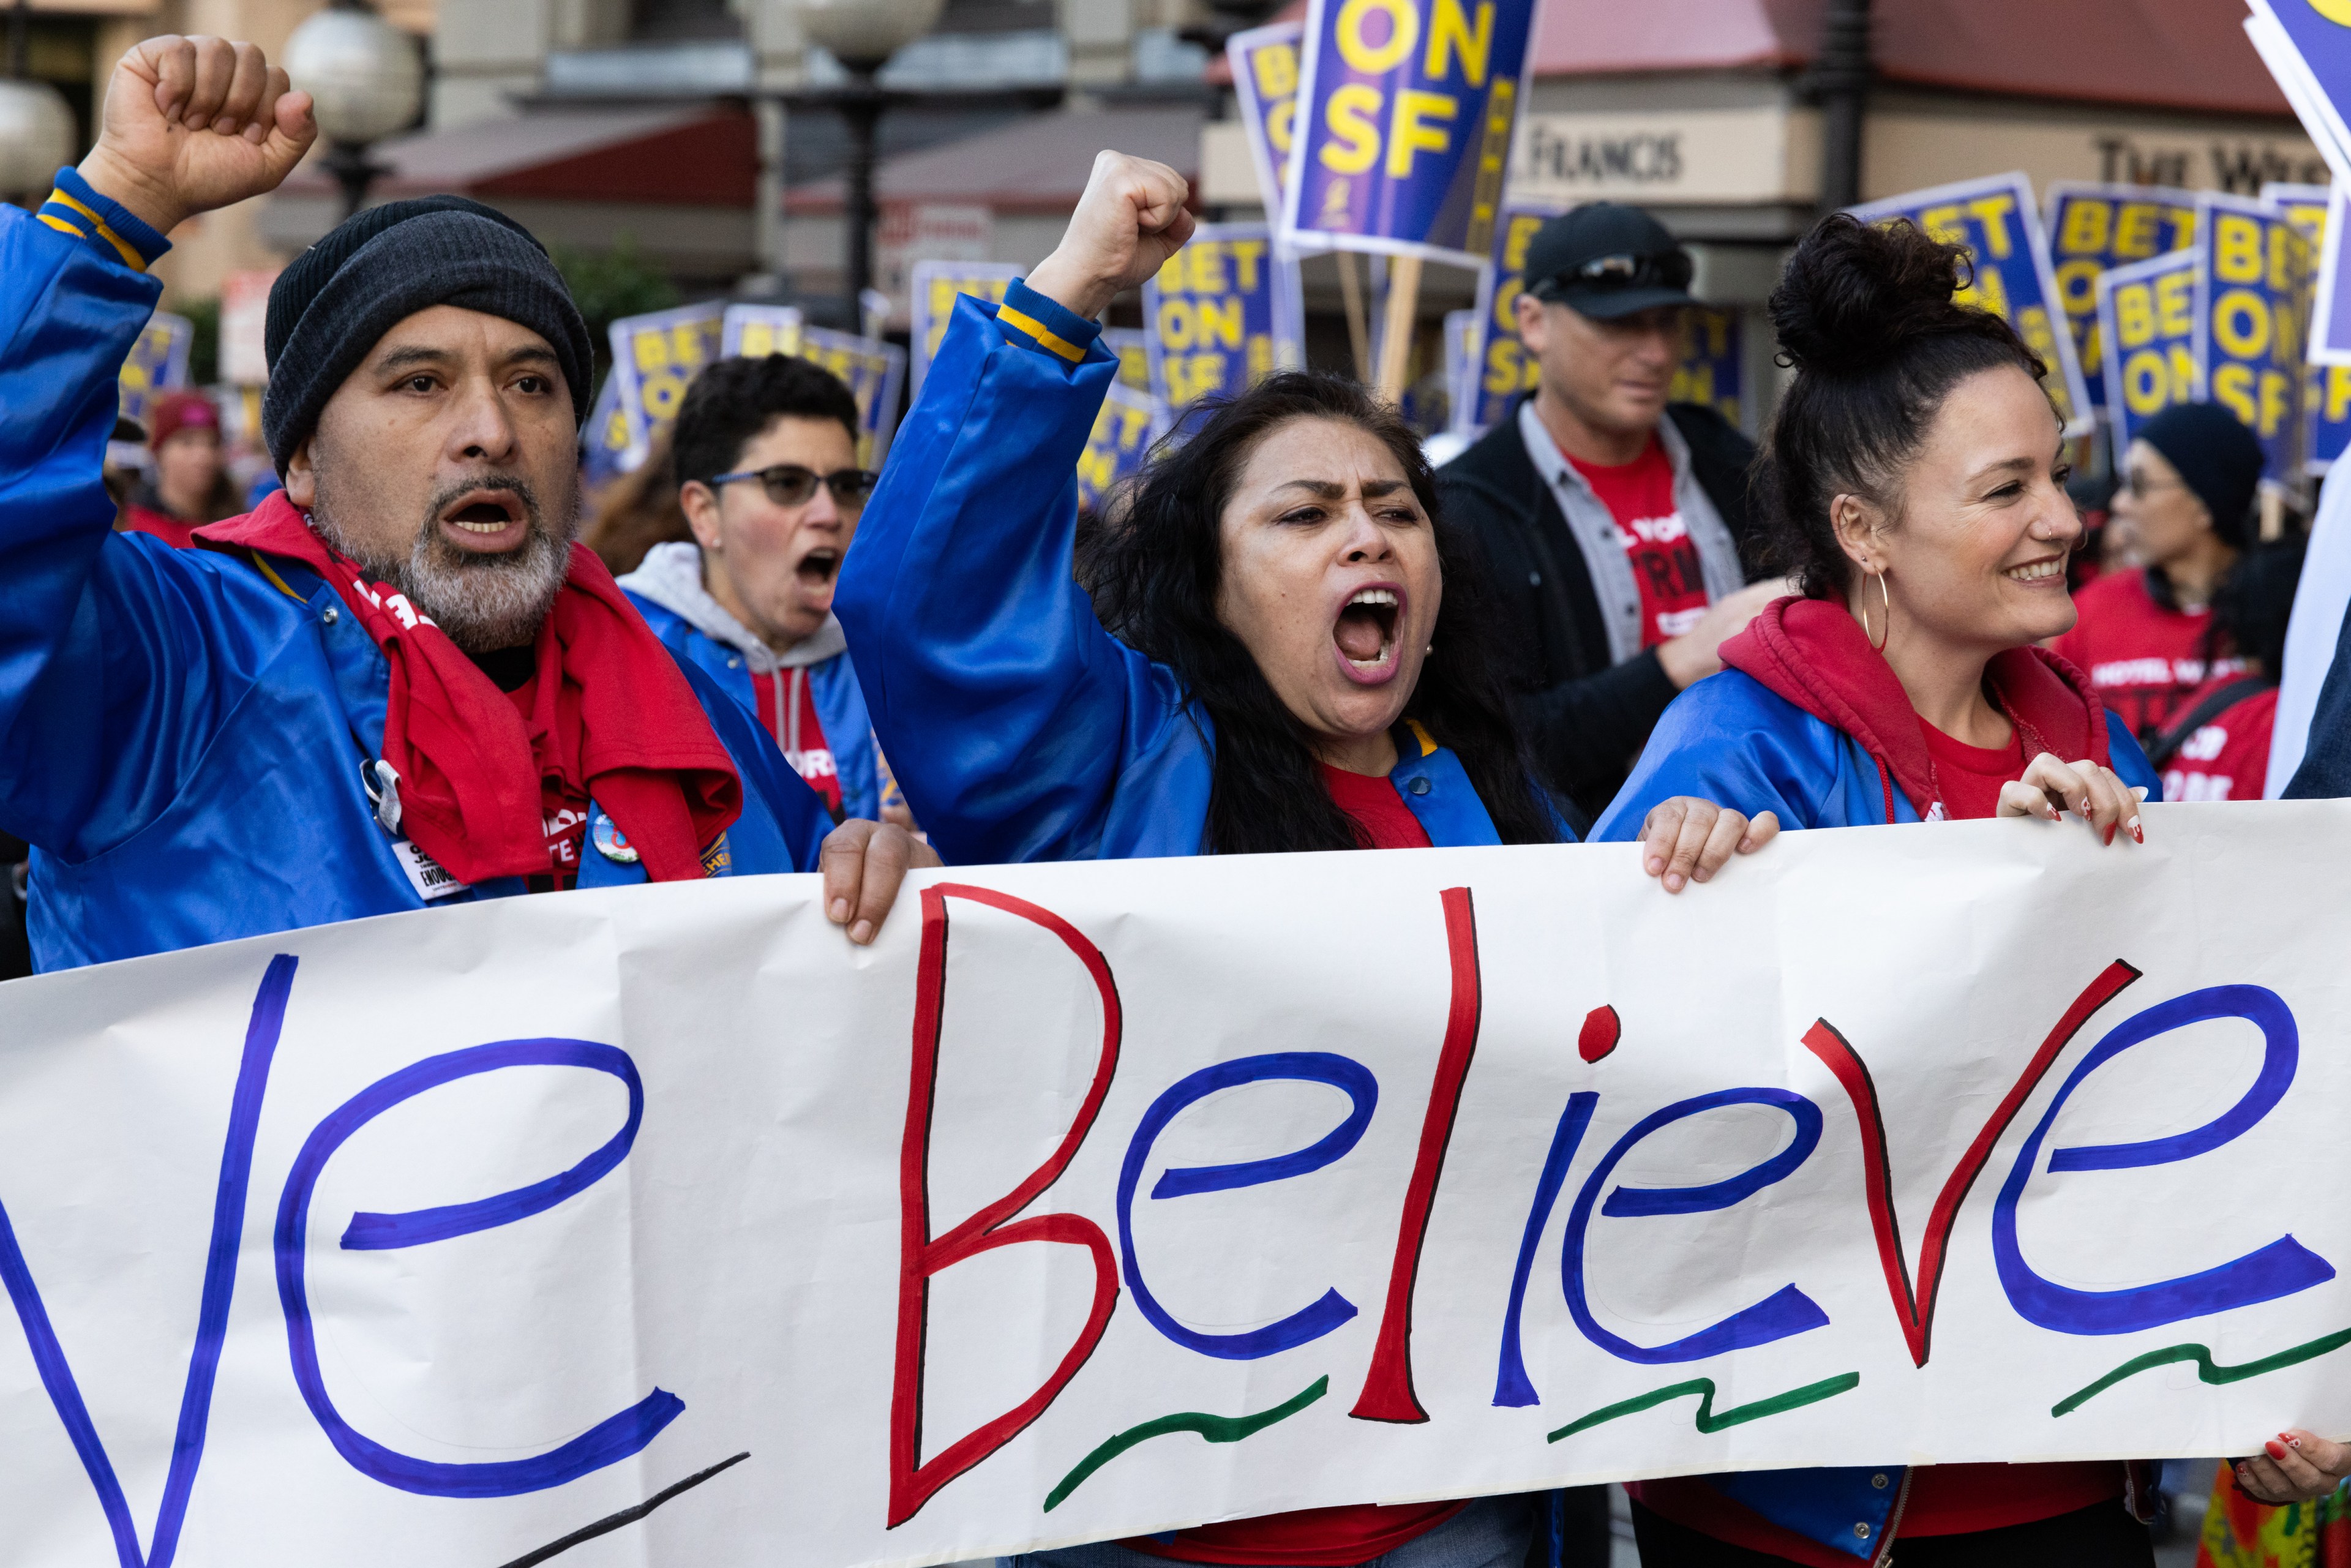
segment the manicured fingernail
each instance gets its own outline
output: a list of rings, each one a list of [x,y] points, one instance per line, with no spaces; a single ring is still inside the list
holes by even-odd
[[[2090,799],[2085,795],[2081,801],[2078,808],[2080,814],[2086,816],[2090,815],[2092,809]]]
[[[850,934],[852,941],[861,945],[869,944],[873,938],[874,927],[872,922],[860,920],[852,929]]]
[[[2144,834],[2139,818],[2134,817],[2127,821],[2126,825],[2135,841],[2140,844],[2144,844]]]
[[[2273,1439],[2266,1442],[2264,1446],[2269,1456],[2274,1459],[2281,1459],[2285,1457],[2285,1447],[2278,1441]]]
[[[2115,826],[2109,825],[2105,831],[2102,841],[2103,845],[2110,846],[2114,840],[2116,830]]]
[[[2302,1446],[2301,1438],[2288,1435],[2284,1439],[2288,1447],[2298,1450]]]
[[[830,906],[830,916],[835,924],[846,924],[851,911],[847,898],[835,898]]]

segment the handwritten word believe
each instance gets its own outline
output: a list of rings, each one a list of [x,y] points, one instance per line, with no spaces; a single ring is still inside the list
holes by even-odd
[[[1343,1158],[1361,1139],[1377,1108],[1378,1084],[1368,1068],[1333,1052],[1278,1052],[1222,1062],[1184,1077],[1155,1100],[1129,1138],[1117,1188],[1118,1256],[1093,1220],[1067,1212],[1016,1218],[1062,1175],[1091,1133],[1118,1067],[1123,1022],[1116,984],[1103,955],[1063,919],[1039,905],[981,887],[946,883],[925,891],[911,1082],[901,1162],[902,1266],[892,1420],[888,1523],[893,1529],[1040,1416],[1083,1366],[1105,1333],[1123,1281],[1145,1319],[1171,1342],[1212,1358],[1253,1360],[1314,1341],[1355,1318],[1358,1308],[1334,1289],[1280,1321],[1239,1333],[1207,1333],[1180,1324],[1150,1292],[1130,1221],[1136,1188],[1156,1139],[1180,1112],[1213,1092],[1263,1081],[1326,1082],[1349,1097],[1349,1115],[1313,1145],[1270,1159],[1165,1170],[1149,1196],[1160,1200],[1303,1176]],[[1103,1024],[1092,1085],[1055,1152],[1010,1191],[941,1237],[929,1234],[928,1157],[945,995],[950,901],[960,898],[1014,915],[1051,933],[1082,963],[1101,998]],[[2126,1050],[2199,1020],[2242,1018],[2262,1030],[2264,1055],[2254,1082],[2234,1106],[2192,1131],[2137,1144],[2060,1148],[2049,1157],[2048,1173],[2133,1168],[2181,1161],[2222,1146],[2255,1126],[2285,1095],[2298,1063],[2298,1029],[2282,998],[2262,987],[2223,985],[2151,1006],[2112,1030],[2067,1076],[2018,1154],[1993,1205],[1995,1271],[2012,1309],[2035,1326],[2082,1336],[2126,1333],[2291,1295],[2335,1278],[2335,1269],[2288,1235],[2232,1261],[2181,1278],[2114,1291],[2078,1291],[2043,1278],[2023,1260],[2015,1213],[2056,1117],[2086,1078]],[[1778,1087],[1734,1087],[1681,1100],[1647,1115],[1619,1138],[1587,1176],[1570,1211],[1562,1245],[1561,1285],[1571,1315],[1586,1340],[1620,1359],[1646,1365],[1696,1361],[1827,1327],[1828,1314],[1793,1283],[1715,1323],[1662,1345],[1641,1345],[1606,1330],[1591,1312],[1584,1283],[1585,1240],[1592,1218],[1698,1214],[1729,1208],[1801,1169],[1820,1144],[1824,1113],[1809,1097]],[[1096,1289],[1088,1319],[1050,1375],[1026,1399],[923,1458],[923,1400],[930,1281],[946,1270],[990,1249],[1034,1242],[1082,1247],[1092,1259]],[[1824,1019],[1802,1038],[1846,1092],[1861,1135],[1863,1189],[1892,1303],[1915,1364],[1924,1366],[1953,1222],[2001,1137],[2086,1020],[2140,976],[2117,960],[2077,996],[1961,1155],[1932,1205],[1914,1275],[1900,1245],[1880,1103],[1863,1058]],[[1470,890],[1443,891],[1452,998],[1413,1169],[1403,1196],[1387,1291],[1369,1370],[1351,1416],[1414,1424],[1429,1419],[1414,1393],[1409,1340],[1418,1261],[1479,1030],[1481,988]],[[1699,1186],[1609,1189],[1610,1177],[1637,1145],[1672,1124],[1741,1103],[1767,1106],[1789,1116],[1795,1134],[1787,1146],[1738,1175]],[[1539,1404],[1519,1345],[1521,1312],[1538,1248],[1601,1096],[1572,1092],[1537,1181],[1502,1321],[1495,1406]],[[1605,1006],[1587,1019],[1578,1050],[1588,1063],[1614,1050],[1619,1025]]]
[[[1099,949],[1050,909],[987,888],[946,883],[924,891],[909,1098],[901,1152],[901,1278],[890,1427],[889,1525],[895,1526],[1038,1418],[1082,1367],[1104,1334],[1124,1283],[1147,1322],[1174,1343],[1216,1359],[1251,1360],[1321,1339],[1359,1314],[1335,1288],[1278,1322],[1238,1333],[1208,1333],[1182,1325],[1151,1292],[1130,1216],[1156,1139],[1186,1108],[1219,1091],[1270,1081],[1322,1082],[1347,1095],[1348,1116],[1308,1147],[1261,1160],[1165,1170],[1148,1196],[1156,1201],[1288,1180],[1333,1165],[1355,1148],[1375,1115],[1380,1091],[1370,1069],[1336,1052],[1274,1052],[1218,1063],[1188,1074],[1155,1097],[1128,1139],[1116,1192],[1117,1252],[1095,1221],[1070,1212],[1019,1216],[1062,1175],[1092,1130],[1119,1065],[1123,1019],[1114,977]],[[629,1094],[624,1124],[596,1150],[558,1176],[483,1199],[399,1214],[355,1213],[340,1239],[345,1250],[418,1247],[523,1221],[587,1190],[626,1159],[643,1121],[645,1093],[632,1059],[617,1047],[548,1037],[503,1040],[433,1056],[385,1075],[326,1116],[304,1139],[278,1197],[272,1250],[292,1373],[308,1409],[347,1464],[384,1486],[450,1499],[506,1497],[556,1488],[643,1451],[685,1407],[662,1388],[547,1452],[522,1459],[466,1463],[427,1461],[366,1437],[342,1417],[323,1384],[305,1281],[311,1200],[329,1163],[350,1137],[394,1107],[459,1079],[519,1067],[568,1067],[611,1074]],[[1047,931],[1080,961],[1102,1003],[1102,1032],[1087,1094],[1053,1154],[1014,1188],[942,1236],[929,1234],[928,1162],[953,900],[985,904]],[[2288,1236],[2200,1273],[2116,1291],[2077,1291],[2040,1277],[2022,1257],[2014,1214],[2058,1114],[2085,1079],[2126,1051],[2199,1020],[2243,1018],[2262,1033],[2261,1071],[2237,1103],[2201,1127],[2143,1143],[2055,1149],[2048,1174],[2151,1166],[2210,1153],[2250,1131],[2283,1099],[2298,1065],[2298,1030],[2283,999],[2259,986],[2218,986],[2156,1004],[2114,1028],[2071,1071],[2019,1151],[1993,1206],[1996,1274],[2012,1308],[2033,1325],[2072,1334],[2123,1334],[2294,1294],[2335,1278],[2335,1269]],[[1579,1187],[1561,1242],[1561,1290],[1580,1333],[1612,1356],[1646,1365],[1698,1360],[1827,1327],[1828,1314],[1793,1283],[1711,1325],[1657,1346],[1613,1334],[1591,1312],[1584,1284],[1585,1239],[1592,1218],[1697,1214],[1729,1208],[1796,1172],[1818,1149],[1825,1114],[1809,1097],[1778,1087],[1744,1085],[1683,1099],[1648,1114],[1615,1141]],[[230,1108],[189,1372],[151,1546],[142,1552],[122,1487],[93,1423],[5,1209],[0,1207],[0,1274],[44,1385],[97,1493],[123,1568],[169,1568],[201,1459],[237,1266],[257,1123],[298,962],[281,954],[269,962],[251,1010]],[[1087,1321],[1048,1379],[1022,1402],[920,1460],[929,1281],[956,1264],[997,1249],[1032,1242],[1084,1248],[1095,1272]],[[1861,1138],[1862,1185],[1893,1305],[1916,1364],[1928,1360],[1935,1304],[1954,1219],[1999,1140],[2081,1027],[2139,976],[2117,961],[2077,996],[1967,1148],[1933,1203],[1913,1276],[1899,1242],[1879,1100],[1862,1057],[1823,1019],[1802,1038],[1847,1094]],[[1442,892],[1451,984],[1447,1020],[1406,1186],[1370,1368],[1351,1414],[1360,1419],[1414,1424],[1429,1419],[1414,1389],[1409,1335],[1419,1260],[1480,1027],[1479,963],[1470,890]],[[1641,1143],[1677,1123],[1743,1103],[1787,1114],[1795,1134],[1787,1146],[1734,1176],[1692,1187],[1609,1186],[1617,1167]],[[1520,1319],[1537,1251],[1601,1096],[1571,1092],[1538,1177],[1501,1322],[1495,1406],[1539,1404],[1520,1349]],[[1604,1006],[1586,1019],[1578,1052],[1588,1064],[1615,1050],[1619,1024]]]

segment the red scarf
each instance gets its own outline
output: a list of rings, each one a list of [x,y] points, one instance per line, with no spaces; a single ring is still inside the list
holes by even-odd
[[[258,550],[300,561],[330,583],[376,643],[391,668],[382,758],[398,775],[401,832],[465,883],[571,869],[552,864],[546,822],[566,803],[594,794],[657,882],[705,876],[702,852],[741,814],[741,787],[732,761],[681,672],[593,553],[574,543],[565,581],[538,635],[535,718],[527,726],[516,705],[432,622],[391,587],[366,584],[359,569],[313,533],[305,517],[278,491],[250,514],[200,529],[203,545]]]

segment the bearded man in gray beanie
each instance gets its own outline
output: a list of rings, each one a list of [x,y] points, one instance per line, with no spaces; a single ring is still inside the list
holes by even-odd
[[[286,488],[251,515],[204,528],[185,551],[143,534],[116,533],[101,475],[120,366],[161,292],[147,270],[184,219],[275,188],[315,138],[308,100],[249,43],[163,37],[130,50],[109,88],[99,144],[34,215],[0,207],[0,826],[31,842],[31,934],[37,967],[51,969],[402,909],[579,886],[811,869],[826,860],[828,914],[868,940],[905,866],[925,855],[899,831],[852,823],[822,850],[831,819],[753,718],[704,674],[672,659],[591,554],[573,542],[579,506],[577,437],[590,390],[590,340],[560,276],[528,233],[492,209],[452,196],[389,204],[350,220],[284,269],[268,303],[264,433]]]

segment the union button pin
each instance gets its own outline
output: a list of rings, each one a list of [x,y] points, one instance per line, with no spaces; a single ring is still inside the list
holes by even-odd
[[[608,813],[598,808],[593,814],[590,829],[591,841],[598,851],[608,860],[620,863],[634,864],[640,861],[640,852],[630,843],[626,837]]]

